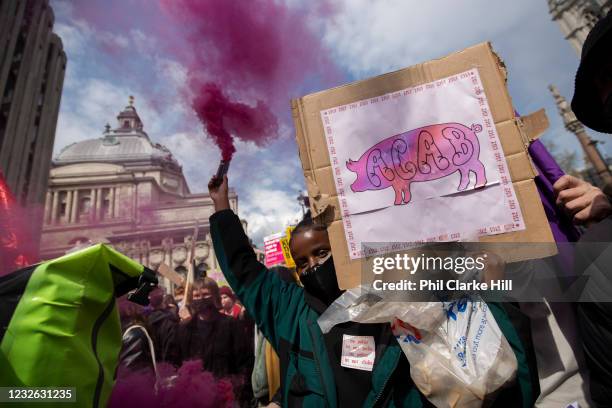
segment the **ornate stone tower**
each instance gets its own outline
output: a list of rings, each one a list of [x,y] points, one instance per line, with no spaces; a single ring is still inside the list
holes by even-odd
[[[557,22],[566,38],[571,44],[579,56],[584,42],[590,31],[599,19],[605,16],[612,7],[612,0],[548,0],[549,10],[553,21]]]

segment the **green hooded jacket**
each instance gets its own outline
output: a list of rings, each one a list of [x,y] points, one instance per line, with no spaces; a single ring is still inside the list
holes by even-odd
[[[258,261],[238,217],[230,209],[214,213],[210,218],[211,235],[218,262],[228,282],[258,326],[279,354],[281,365],[282,407],[325,407],[334,408],[338,405],[336,383],[322,333],[317,323],[320,314],[307,300],[308,295],[301,287],[283,281]],[[401,358],[405,358],[397,341],[393,337],[378,357],[373,368],[371,388],[363,405],[365,407],[385,406],[392,407],[420,407],[431,406],[413,383],[408,373],[402,373],[406,377],[401,379],[402,387],[392,386],[398,381],[391,381]],[[495,406],[531,407],[536,399],[531,385],[532,379],[527,360],[521,341],[503,310],[493,305],[491,309],[500,327],[515,352],[518,362],[517,382],[508,396],[512,399],[498,397]],[[505,405],[510,401],[514,401],[513,405]]]

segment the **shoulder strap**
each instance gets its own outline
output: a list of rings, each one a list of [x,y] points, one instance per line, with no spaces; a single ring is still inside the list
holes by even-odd
[[[147,339],[147,341],[149,348],[155,375],[156,380],[155,385],[155,391],[157,394],[159,379],[156,363],[156,359],[154,347],[153,342],[145,327],[136,324],[127,328],[123,335],[122,339],[125,339],[128,333],[134,330],[140,330],[144,334]]]

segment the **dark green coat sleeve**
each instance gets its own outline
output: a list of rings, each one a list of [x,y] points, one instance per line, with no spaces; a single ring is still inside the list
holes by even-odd
[[[297,318],[306,307],[303,296],[303,289],[294,284],[289,284],[283,281],[258,261],[255,253],[238,217],[230,210],[225,210],[214,213],[210,218],[211,235],[216,256],[224,276],[259,328],[277,350],[279,336],[289,339],[296,331],[298,322]]]

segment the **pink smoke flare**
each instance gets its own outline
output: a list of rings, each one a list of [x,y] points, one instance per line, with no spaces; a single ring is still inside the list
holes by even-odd
[[[200,85],[193,102],[193,108],[209,134],[222,151],[222,159],[230,161],[235,150],[232,134],[244,141],[252,141],[259,146],[278,133],[278,124],[276,118],[265,103],[258,101],[254,108],[242,103],[231,102],[216,83],[205,83]]]
[[[235,151],[234,138],[255,143],[260,146],[278,136],[279,120],[277,112],[289,112],[289,101],[307,81],[313,77],[328,79],[337,77],[335,68],[322,44],[309,27],[311,16],[303,10],[291,9],[281,2],[270,0],[252,0],[245,2],[218,0],[160,0],[163,8],[182,28],[182,35],[190,52],[189,61],[184,64],[188,67],[188,84],[193,95],[192,106],[209,135],[221,149],[223,158],[229,161]],[[330,8],[323,7],[318,9],[330,12]]]

